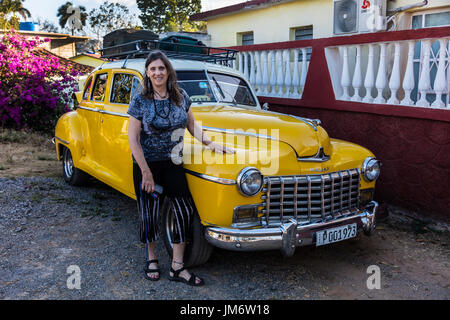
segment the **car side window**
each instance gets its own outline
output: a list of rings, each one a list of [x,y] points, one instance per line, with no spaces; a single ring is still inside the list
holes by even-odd
[[[82,100],[87,100],[89,96],[90,89],[92,84],[92,77],[90,77],[87,81],[87,83],[84,90],[82,98]]]
[[[115,74],[114,76],[112,90],[110,98],[110,103],[125,104],[129,104],[131,100],[135,94],[141,91],[142,87],[139,79],[135,76],[131,74]]]
[[[95,80],[94,85],[93,91],[91,96],[91,100],[96,101],[104,101],[106,89],[108,74],[106,74],[108,73],[98,74]]]

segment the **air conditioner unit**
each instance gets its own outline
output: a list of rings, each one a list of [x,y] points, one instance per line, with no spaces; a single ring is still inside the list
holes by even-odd
[[[386,30],[386,0],[334,0],[334,18],[333,25],[334,23],[333,31],[335,35],[373,32],[382,31]]]

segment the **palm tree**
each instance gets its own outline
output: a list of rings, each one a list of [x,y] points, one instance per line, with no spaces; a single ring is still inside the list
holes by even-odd
[[[6,15],[11,13],[15,16],[16,13],[20,14],[24,19],[31,17],[31,13],[28,9],[24,8],[22,2],[26,1],[24,0],[0,0],[0,12],[4,13]]]
[[[67,11],[69,7],[73,7],[73,4],[70,2],[66,2],[66,3],[59,7],[57,11],[57,17],[59,17],[59,23],[61,27],[61,28],[65,28],[66,25],[69,19],[73,15],[73,11],[72,13],[68,13]],[[85,26],[87,17],[86,8],[83,6],[79,6],[80,12],[80,21],[82,26]],[[72,29],[72,36],[74,33],[74,29]]]

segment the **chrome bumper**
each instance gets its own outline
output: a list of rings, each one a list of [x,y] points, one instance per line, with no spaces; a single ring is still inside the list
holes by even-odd
[[[289,256],[293,255],[296,247],[310,245],[315,243],[315,233],[318,231],[347,224],[356,223],[359,231],[363,231],[366,235],[370,235],[375,229],[375,217],[378,206],[377,202],[373,201],[368,204],[364,210],[359,210],[350,216],[342,217],[323,222],[312,223],[304,225],[299,225],[297,221],[293,219],[274,227],[269,226],[255,229],[239,229],[215,227],[206,227],[205,232],[206,240],[211,244],[217,247],[229,250],[246,251],[269,250],[281,250],[285,256]]]

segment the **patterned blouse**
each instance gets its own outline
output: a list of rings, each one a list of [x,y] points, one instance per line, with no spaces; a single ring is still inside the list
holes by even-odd
[[[142,124],[140,137],[140,141],[144,154],[147,161],[162,161],[171,159],[174,163],[178,164],[182,163],[184,134],[187,124],[188,117],[187,114],[191,105],[191,101],[185,90],[181,89],[183,97],[181,106],[178,106],[168,99],[162,100],[148,99],[141,94],[136,94],[133,98],[129,105],[128,114],[141,121]],[[134,156],[132,161],[136,162]]]

